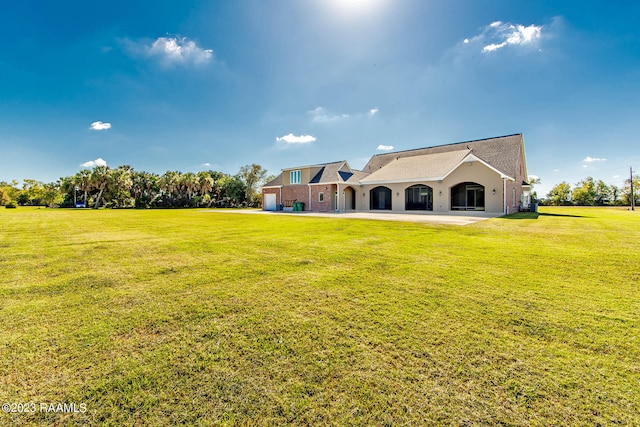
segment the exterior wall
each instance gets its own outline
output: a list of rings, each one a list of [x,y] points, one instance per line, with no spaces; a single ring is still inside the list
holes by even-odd
[[[290,172],[296,170],[301,170],[301,183],[305,185],[310,182],[312,178],[314,178],[317,173],[323,168],[319,167],[307,167],[305,168],[297,168],[287,169],[283,170],[283,174],[282,179],[283,186],[291,185],[290,182]]]
[[[307,184],[302,184],[298,185],[290,185],[282,187],[282,196],[283,204],[286,204],[287,201],[295,201],[304,203],[304,210],[308,210],[309,206],[309,188]]]
[[[271,187],[273,188],[263,188],[262,191],[262,201],[263,211],[265,208],[265,194],[276,194],[276,205],[282,204],[282,202],[280,199],[280,188],[275,188]]]
[[[381,184],[369,184],[363,185],[356,189],[356,210],[370,211],[370,191],[374,188],[382,185],[390,189],[392,193],[392,212],[405,212],[405,189],[416,184],[422,184],[427,185],[433,189],[433,211],[427,212],[442,213],[447,213],[451,211],[451,189],[458,184],[465,182],[473,182],[485,186],[485,212],[498,213],[503,213],[503,179],[494,171],[479,162],[469,162],[461,165],[442,182],[432,181],[418,181],[405,183]],[[418,211],[410,211],[417,213]]]
[[[511,183],[511,188],[508,182],[507,189],[508,187],[507,193],[508,195],[511,189],[515,189],[516,195],[516,201],[514,205],[512,200],[507,199],[508,214],[518,212],[519,207],[522,199],[523,190],[522,185],[523,182],[528,182],[528,177],[527,175],[523,152],[521,152],[518,160],[517,171],[517,175],[515,178],[515,182]]]
[[[335,210],[335,200],[336,184],[320,184],[318,185],[311,185],[311,205],[310,210],[318,212],[330,212]],[[319,201],[319,194],[324,192],[324,201],[322,202]]]

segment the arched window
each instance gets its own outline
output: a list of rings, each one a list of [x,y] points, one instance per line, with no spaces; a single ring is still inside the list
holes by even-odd
[[[380,186],[375,188],[370,191],[370,210],[391,210],[392,206],[392,194],[390,189],[386,187]]]
[[[422,184],[418,184],[407,188],[405,191],[405,210],[433,210],[433,191],[431,187]]]
[[[485,211],[485,190],[483,185],[471,182],[464,182],[451,188],[451,210],[470,210]]]

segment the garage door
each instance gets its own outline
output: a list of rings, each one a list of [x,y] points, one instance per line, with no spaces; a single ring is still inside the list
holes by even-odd
[[[276,194],[265,194],[264,197],[264,210],[271,211],[275,211],[276,209]]]

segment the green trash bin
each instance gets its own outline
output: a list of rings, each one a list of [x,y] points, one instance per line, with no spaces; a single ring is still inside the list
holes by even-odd
[[[298,202],[299,207],[299,211],[301,212],[304,211],[304,203],[302,202]]]
[[[293,210],[294,212],[298,212],[300,210],[299,206],[299,202],[294,202],[293,205]]]

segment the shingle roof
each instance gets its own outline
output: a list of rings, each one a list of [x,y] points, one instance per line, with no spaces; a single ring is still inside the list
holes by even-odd
[[[341,160],[343,161],[330,163],[325,164],[323,168],[309,181],[309,184],[325,184],[330,182],[343,181],[342,177],[339,175],[339,171],[346,162],[345,160]]]
[[[263,187],[275,187],[282,186],[282,179],[283,173],[280,173],[277,177],[265,184]]]
[[[419,155],[407,157],[395,157],[381,168],[375,171],[361,180],[362,183],[385,181],[420,180],[418,179],[431,180],[442,179],[467,157],[473,151],[466,149],[463,150]]]
[[[502,173],[514,179],[517,175],[517,168],[521,150],[523,149],[523,139],[522,134],[514,134],[505,136],[450,144],[446,145],[389,153],[374,155],[369,161],[363,171],[373,173],[397,158],[404,158],[467,150],[472,150],[473,154]]]

